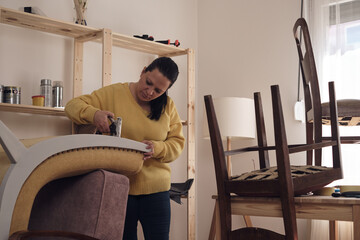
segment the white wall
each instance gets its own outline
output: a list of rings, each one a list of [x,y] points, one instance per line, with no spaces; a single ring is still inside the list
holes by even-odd
[[[279,83],[281,92],[287,132],[290,144],[304,142],[304,125],[294,120],[293,115],[293,109],[297,94],[297,79],[298,63],[295,42],[292,36],[292,27],[300,13],[300,1],[276,0],[269,1],[231,0],[226,1],[206,0],[198,0],[199,41],[198,56],[199,70],[197,102],[197,118],[198,140],[197,144],[198,214],[198,239],[207,239],[214,205],[211,195],[216,193],[216,186],[210,142],[201,138],[202,134],[202,124],[207,120],[203,118],[204,104],[203,95],[211,94],[215,97],[228,96],[247,97],[252,98],[253,92],[260,91],[262,96],[268,133],[268,141],[274,144],[273,137],[270,86]],[[234,174],[253,170],[253,159],[258,160],[253,154],[242,157],[232,158]],[[282,219],[262,218],[252,218],[255,225],[269,228],[276,231],[283,231]],[[300,239],[306,239],[305,234],[306,221],[298,221]],[[248,140],[235,142],[234,147],[255,143],[255,141]],[[235,217],[235,224],[245,225],[241,217]],[[294,156],[299,160],[299,156]]]

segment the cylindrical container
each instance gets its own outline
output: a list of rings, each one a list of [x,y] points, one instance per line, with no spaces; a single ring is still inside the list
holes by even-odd
[[[4,86],[2,85],[0,85],[0,103],[3,103],[4,101]]]
[[[11,86],[5,86],[4,89],[4,101],[5,103],[16,104],[21,104],[21,87]]]
[[[43,95],[35,95],[37,96],[32,96],[32,105],[35,106],[44,106],[44,102],[45,98]]]
[[[49,79],[41,79],[41,83],[40,88],[41,95],[43,95],[45,97],[44,102],[44,106],[47,107],[52,107],[52,81]]]
[[[54,81],[54,83],[52,89],[53,103],[53,107],[63,107],[63,85],[62,81]]]

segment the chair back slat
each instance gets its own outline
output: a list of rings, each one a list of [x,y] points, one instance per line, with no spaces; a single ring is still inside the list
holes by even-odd
[[[301,71],[302,74],[304,94],[306,117],[307,124],[306,127],[307,143],[309,144],[313,142],[318,143],[322,141],[322,110],[321,103],[320,92],[315,61],[308,26],[304,18],[299,18],[294,25],[293,32],[298,52]],[[314,151],[315,155],[315,165],[321,166],[321,149]],[[312,164],[312,156],[313,152],[309,152],[307,162]],[[301,35],[304,41],[305,53],[303,53],[300,38]],[[309,125],[308,122],[312,122]]]
[[[256,117],[257,135],[258,145],[260,148],[263,147],[268,147],[267,142],[265,125],[262,105],[261,96],[259,92],[255,92],[257,93],[254,93],[255,113]],[[262,149],[258,151],[259,157],[259,161],[260,169],[264,168],[268,168],[270,167],[269,160],[269,154],[267,150]]]
[[[340,168],[342,171],[341,159],[340,136],[339,134],[338,113],[336,101],[335,89],[334,82],[330,82],[329,85],[329,93],[330,105],[331,125],[331,132],[332,137],[331,137],[333,141],[337,141],[337,145],[336,145],[332,147],[333,161],[333,168]],[[342,172],[342,176],[343,178],[343,174]]]

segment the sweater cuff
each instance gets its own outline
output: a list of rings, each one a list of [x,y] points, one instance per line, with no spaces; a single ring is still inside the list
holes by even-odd
[[[90,107],[87,108],[86,111],[84,111],[82,118],[85,119],[91,123],[95,122],[94,121],[94,116],[97,111],[99,111],[99,109],[95,108],[90,106]]]
[[[159,158],[162,156],[160,156],[164,149],[164,143],[161,141],[152,141],[153,143],[154,148],[154,152],[153,157],[155,158]]]

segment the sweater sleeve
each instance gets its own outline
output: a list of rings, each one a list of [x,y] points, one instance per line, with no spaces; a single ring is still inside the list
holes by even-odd
[[[152,141],[154,145],[154,153],[153,157],[159,161],[167,163],[171,162],[178,158],[182,151],[185,143],[185,139],[183,135],[182,124],[174,103],[171,101],[169,102],[170,114],[170,129],[166,138],[165,141]]]
[[[93,120],[95,112],[101,109],[101,103],[102,95],[104,94],[102,90],[98,90],[96,91],[95,91],[89,95],[83,95],[75,98],[71,100],[66,104],[65,108],[65,112],[68,117],[74,122],[77,124],[89,124],[93,123]]]

